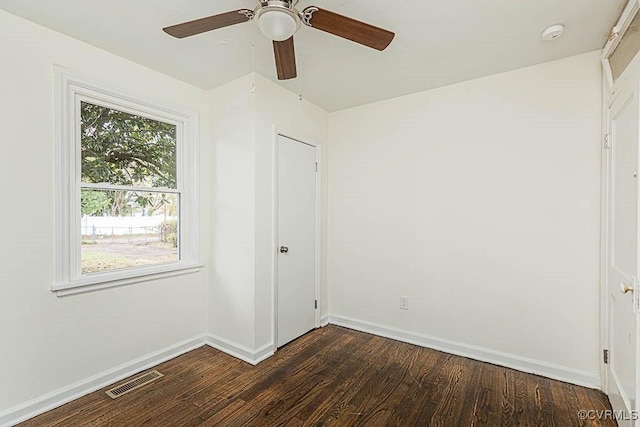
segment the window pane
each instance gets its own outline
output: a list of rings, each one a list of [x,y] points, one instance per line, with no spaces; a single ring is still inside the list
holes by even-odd
[[[118,185],[176,188],[176,126],[147,118],[88,103],[81,102],[81,145],[82,183],[107,183]]]
[[[179,209],[178,195],[156,192],[111,191],[88,189],[81,189],[81,205],[82,209],[81,232],[82,239],[81,252],[81,269],[83,274],[171,262],[179,261],[179,241],[178,237]]]

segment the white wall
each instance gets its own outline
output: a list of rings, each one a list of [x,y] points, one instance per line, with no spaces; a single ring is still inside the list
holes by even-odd
[[[210,300],[209,325],[212,335],[254,351],[273,343],[273,264],[274,260],[273,221],[274,127],[300,139],[318,142],[326,151],[328,126],[328,113],[307,101],[300,101],[296,95],[283,89],[260,75],[253,73],[214,90],[211,95],[212,109],[213,163],[212,212],[213,244],[211,258],[213,267]],[[324,284],[321,312],[327,313],[327,293]],[[255,93],[250,92],[255,82]]]
[[[601,93],[601,77],[598,51],[549,63],[330,114],[328,268],[330,314],[486,349],[574,370],[597,383],[599,350],[598,333],[599,204]],[[399,296],[409,296],[409,311],[399,310]]]
[[[4,185],[0,218],[2,242],[0,255],[0,412],[18,404],[204,333],[206,328],[207,270],[198,273],[58,299],[49,289],[54,279],[54,136],[53,65],[60,65],[123,91],[170,107],[191,109],[200,115],[200,141],[209,141],[208,96],[206,92],[52,31],[0,11],[0,56],[3,60],[0,82],[0,114],[2,155],[0,159],[0,180]],[[200,199],[204,215],[209,203],[208,179],[203,178]],[[208,169],[208,143],[203,143],[201,149],[201,170],[203,177]],[[207,257],[207,240],[203,239],[201,251],[203,257]],[[208,222],[202,222],[201,234],[209,234]]]
[[[210,261],[212,267],[209,300],[209,331],[214,335],[254,350],[255,334],[255,312],[254,308],[255,276],[255,169],[254,96],[250,91],[254,76],[249,75],[225,85],[211,92],[212,167],[211,172],[212,181],[211,212],[212,245]]]

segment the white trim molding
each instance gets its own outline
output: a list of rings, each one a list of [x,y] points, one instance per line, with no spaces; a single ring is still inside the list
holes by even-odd
[[[0,413],[0,427],[9,427],[29,419],[93,392],[101,389],[143,371],[151,368],[202,346],[206,344],[204,336],[199,336],[178,343],[85,379],[35,398],[4,411]]]
[[[206,344],[211,347],[219,350],[230,355],[246,362],[252,365],[256,365],[274,354],[274,348],[273,343],[269,343],[256,349],[251,349],[243,345],[222,337],[212,334],[208,334],[205,339]]]
[[[325,315],[321,317],[320,322],[320,327],[324,327],[328,325],[330,323],[330,319],[328,315]]]
[[[435,337],[388,327],[369,322],[341,316],[329,315],[329,323],[339,326],[420,346],[509,368],[524,372],[538,375],[557,380],[599,390],[601,383],[599,375],[555,364],[514,355],[472,345],[442,339]]]
[[[197,112],[169,108],[160,103],[149,101],[141,97],[134,97],[61,67],[54,66],[55,88],[54,120],[56,145],[55,228],[55,280],[50,289],[59,296],[70,295],[175,275],[195,272],[201,268],[199,249],[200,245],[198,194],[198,175],[199,157],[198,150],[199,118]],[[169,192],[179,195],[179,219],[178,236],[180,257],[178,261],[97,273],[83,274],[81,270],[81,232],[78,226],[81,220],[80,203],[81,187],[127,191]],[[81,163],[80,106],[83,101],[173,125],[176,129],[176,187],[172,189],[149,187],[115,186],[107,183],[97,184],[85,184],[81,182]]]
[[[115,272],[111,278],[98,283],[91,283],[84,285],[65,285],[53,288],[56,296],[61,298],[67,296],[80,294],[108,288],[123,286],[135,283],[138,283],[199,272],[204,265],[198,264],[191,265],[187,263],[168,269],[161,265],[136,268],[134,271],[128,272],[126,270],[124,276],[121,271]],[[122,274],[122,278],[117,277]]]

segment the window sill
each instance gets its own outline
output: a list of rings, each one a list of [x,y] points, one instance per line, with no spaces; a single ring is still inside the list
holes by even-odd
[[[123,270],[93,275],[88,275],[79,279],[64,282],[56,283],[51,286],[51,291],[55,293],[57,297],[62,297],[90,292],[137,283],[199,272],[203,265],[192,263],[180,263],[178,264],[169,264],[147,267],[138,268],[134,270]]]

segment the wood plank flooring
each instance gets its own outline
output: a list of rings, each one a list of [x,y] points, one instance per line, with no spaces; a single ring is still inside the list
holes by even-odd
[[[27,421],[22,426],[325,426],[559,426],[616,425],[614,421],[602,422],[579,419],[579,410],[611,410],[607,397],[600,392],[501,367],[334,326],[329,326],[311,332],[279,350],[276,355],[254,367],[209,347],[201,348],[155,367],[166,376],[113,401],[101,390]]]

